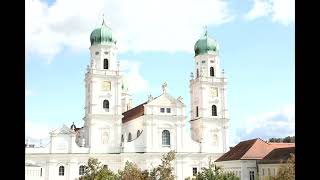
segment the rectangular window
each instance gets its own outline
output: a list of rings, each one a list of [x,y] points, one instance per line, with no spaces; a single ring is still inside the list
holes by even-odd
[[[197,118],[199,114],[198,113],[198,105],[196,108],[196,116]]]
[[[160,108],[160,112],[163,113],[165,112],[165,108]]]
[[[264,168],[262,170],[262,175],[264,176],[265,175]]]
[[[42,176],[42,168],[40,168],[40,176]]]
[[[108,169],[108,165],[103,165],[104,170],[105,169]]]
[[[99,55],[99,52],[95,52],[95,55]]]
[[[249,173],[250,177],[250,180],[254,180],[254,171],[250,171]]]
[[[197,167],[193,167],[192,172],[193,172],[193,176],[196,176],[197,174]]]
[[[273,174],[275,177],[275,169],[273,169]]]
[[[214,63],[214,61],[212,60],[209,62]]]
[[[271,174],[270,168],[268,168],[268,176],[272,175]]]
[[[202,63],[205,63],[205,60],[203,60]]]
[[[171,109],[170,108],[166,108],[166,112],[169,113],[171,113]]]

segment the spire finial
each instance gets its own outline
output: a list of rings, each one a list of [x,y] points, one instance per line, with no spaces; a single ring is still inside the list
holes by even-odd
[[[204,28],[204,35],[207,36],[207,25],[205,25]]]
[[[167,91],[167,83],[165,81],[163,85],[162,84],[162,89],[163,93],[166,93]]]
[[[104,13],[101,15],[103,16],[103,20],[102,25],[106,24],[105,23]]]

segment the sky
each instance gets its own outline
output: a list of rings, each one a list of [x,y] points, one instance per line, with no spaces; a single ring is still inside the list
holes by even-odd
[[[60,127],[64,124],[70,127],[73,121],[80,128],[83,124],[85,95],[84,84],[85,69],[89,62],[90,33],[102,23],[103,13],[107,22],[116,36],[118,41],[120,68],[129,81],[129,89],[132,93],[134,106],[146,101],[149,94],[156,96],[161,95],[161,85],[167,81],[169,93],[175,97],[182,96],[186,107],[187,121],[190,116],[190,102],[189,87],[190,73],[194,71],[194,44],[204,32],[204,26],[207,26],[209,36],[217,40],[220,46],[220,62],[228,78],[227,105],[230,116],[230,145],[235,145],[240,141],[255,138],[267,139],[273,137],[282,137],[295,135],[295,92],[294,88],[295,66],[295,5],[294,0],[158,0],[58,0],[54,1],[34,0],[26,0],[25,55],[25,96],[26,100],[25,109],[26,137],[34,140],[45,139],[49,137],[49,131]]]

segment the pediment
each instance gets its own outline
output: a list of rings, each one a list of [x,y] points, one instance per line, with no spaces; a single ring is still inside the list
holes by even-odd
[[[64,125],[60,128],[56,129],[49,133],[52,134],[72,134],[76,133],[65,125]]]
[[[184,105],[180,100],[176,99],[167,93],[165,93],[156,98],[152,100],[148,103],[148,105],[165,106],[184,106]]]

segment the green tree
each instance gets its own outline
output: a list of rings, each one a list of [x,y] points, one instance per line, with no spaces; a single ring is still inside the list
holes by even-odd
[[[223,170],[219,167],[215,165],[215,164],[211,162],[211,160],[210,159],[208,168],[204,167],[200,170],[202,171],[198,173],[195,179],[196,180],[239,180],[241,179],[234,174],[235,173],[229,172],[223,172]]]
[[[286,163],[283,163],[278,170],[277,174],[274,179],[275,180],[294,180],[295,178],[295,155],[291,153],[289,158]]]
[[[174,180],[175,178],[173,174],[173,167],[171,166],[171,162],[175,159],[175,155],[174,151],[171,151],[166,154],[162,156],[161,163],[158,167],[154,168],[151,170],[149,179],[154,180],[159,180],[157,179],[166,180]]]
[[[147,173],[142,171],[141,170],[136,164],[127,161],[126,163],[123,171],[119,171],[119,175],[121,179],[122,180],[143,180],[148,178],[148,175],[144,174]]]
[[[86,167],[85,165],[85,170],[84,175],[79,178],[79,180],[117,180],[119,179],[116,174],[115,174],[110,170],[108,168],[104,168],[98,160],[99,159],[93,158],[89,158],[87,165]]]

